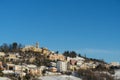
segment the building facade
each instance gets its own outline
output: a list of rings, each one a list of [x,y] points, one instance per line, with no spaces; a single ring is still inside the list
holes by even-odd
[[[57,64],[57,70],[60,72],[66,72],[67,70],[67,62],[62,61],[58,61]]]

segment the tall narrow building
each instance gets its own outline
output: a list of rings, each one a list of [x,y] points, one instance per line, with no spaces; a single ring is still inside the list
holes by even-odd
[[[39,42],[36,42],[36,48],[39,48]]]

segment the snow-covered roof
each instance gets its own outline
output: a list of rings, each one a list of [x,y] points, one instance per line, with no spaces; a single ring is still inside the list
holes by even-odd
[[[15,73],[11,70],[3,70],[5,71],[1,71],[5,74],[10,74],[11,72],[11,74]],[[1,79],[0,78],[0,80],[1,80]]]
[[[36,68],[38,66],[34,65],[30,64],[32,65],[27,65],[28,68]]]

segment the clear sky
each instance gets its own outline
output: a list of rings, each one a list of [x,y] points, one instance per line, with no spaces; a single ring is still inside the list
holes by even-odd
[[[85,54],[89,57],[101,59],[103,59],[108,62],[113,61],[118,61],[120,62],[120,14],[120,0],[0,0],[0,44],[16,42],[28,45],[28,44],[33,45],[36,41],[40,42],[40,46],[49,48],[51,50],[58,51],[62,52],[66,50],[73,50],[83,55]]]

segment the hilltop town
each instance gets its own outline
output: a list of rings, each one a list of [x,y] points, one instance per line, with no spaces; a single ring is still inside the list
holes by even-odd
[[[70,76],[71,75],[75,77],[79,78],[79,80],[117,80],[115,76],[114,77],[115,72],[114,70],[120,68],[120,64],[116,62],[108,63],[102,60],[90,58],[85,57],[87,56],[83,56],[80,54],[78,54],[74,51],[66,51],[63,53],[59,53],[59,51],[52,51],[47,48],[41,47],[40,48],[38,41],[35,45],[23,46],[22,45],[15,42],[9,45],[5,44],[4,44],[0,46],[0,74],[1,78],[0,80],[2,80],[2,78],[6,78],[6,80],[40,80],[43,78],[41,77],[50,76],[57,76],[66,75]],[[68,80],[70,79],[65,79]]]

